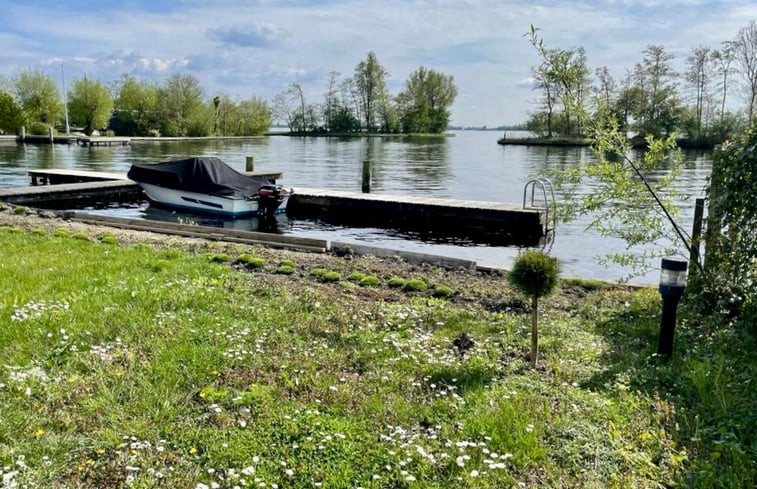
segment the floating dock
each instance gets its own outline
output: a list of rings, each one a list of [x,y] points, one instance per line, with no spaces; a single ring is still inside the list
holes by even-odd
[[[388,227],[406,230],[415,236],[440,240],[453,236],[472,242],[484,242],[496,245],[534,245],[545,235],[547,226],[545,211],[507,203],[374,194],[295,187],[287,207],[287,216],[294,218],[313,218],[356,227]],[[0,201],[33,207],[69,208],[95,201],[133,201],[144,197],[141,188],[123,174],[115,173],[52,169],[29,171],[33,186],[0,189]],[[280,172],[258,172],[246,173],[275,179],[282,177]]]

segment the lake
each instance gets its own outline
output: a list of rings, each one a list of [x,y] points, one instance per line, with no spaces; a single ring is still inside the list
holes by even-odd
[[[77,146],[0,144],[0,188],[28,185],[27,169],[60,168],[99,171],[126,172],[132,163],[163,161],[203,155],[219,157],[238,170],[244,170],[246,156],[254,156],[256,170],[283,171],[281,183],[289,187],[312,187],[361,192],[362,161],[369,158],[373,163],[372,193],[379,193],[522,203],[524,184],[545,169],[579,164],[592,157],[589,148],[501,146],[496,143],[503,133],[492,131],[453,131],[451,137],[294,138],[283,136],[272,136],[252,139],[181,142],[136,142],[128,146],[86,148]],[[493,246],[459,238],[434,238],[390,229],[352,228],[316,221],[282,219],[278,223],[278,232],[299,236],[316,237],[469,259],[488,264],[508,266],[518,252],[518,248]],[[546,247],[561,263],[564,275],[615,280],[629,272],[616,266],[606,268],[596,263],[595,255],[623,251],[626,244],[620,240],[599,237],[586,229],[588,219],[558,226],[553,242]],[[693,213],[693,198],[703,196],[711,168],[708,152],[684,152],[684,169],[676,185],[693,197],[683,204],[680,225],[690,232]],[[152,208],[145,202],[92,212],[151,219],[185,219],[208,225],[208,220],[188,215],[178,215]],[[255,221],[218,222],[216,224],[251,229],[255,227]],[[656,283],[658,274],[650,273],[638,281]],[[518,133],[508,131],[508,136],[518,137]],[[581,190],[591,193],[591,185]]]

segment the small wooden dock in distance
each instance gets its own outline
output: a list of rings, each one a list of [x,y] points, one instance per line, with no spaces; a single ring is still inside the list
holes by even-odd
[[[132,139],[128,137],[112,137],[94,136],[96,137],[88,136],[83,136],[76,139],[76,144],[85,147],[123,145],[121,146],[129,145]]]

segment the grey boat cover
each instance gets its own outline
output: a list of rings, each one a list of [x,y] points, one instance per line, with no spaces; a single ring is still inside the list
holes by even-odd
[[[267,179],[262,177],[253,177],[245,175],[235,170],[216,157],[196,157],[187,159],[153,164],[132,164],[126,177],[138,183],[147,183],[162,187],[212,195],[227,196],[241,195],[250,196],[257,193],[261,186],[272,183]]]

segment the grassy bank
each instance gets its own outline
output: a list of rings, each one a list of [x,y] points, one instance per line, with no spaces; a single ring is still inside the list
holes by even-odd
[[[505,287],[503,278],[410,267],[374,259],[345,259],[191,241],[184,246],[145,245],[116,231],[71,229],[55,220],[27,220],[5,213],[0,230],[2,297],[0,304],[0,480],[23,487],[485,487],[587,487],[746,486],[754,480],[754,391],[748,381],[755,368],[754,356],[734,348],[732,357],[711,353],[731,348],[724,336],[682,326],[677,357],[671,363],[654,358],[659,306],[657,293],[565,284],[556,297],[544,301],[541,368],[529,370],[527,306]]]

